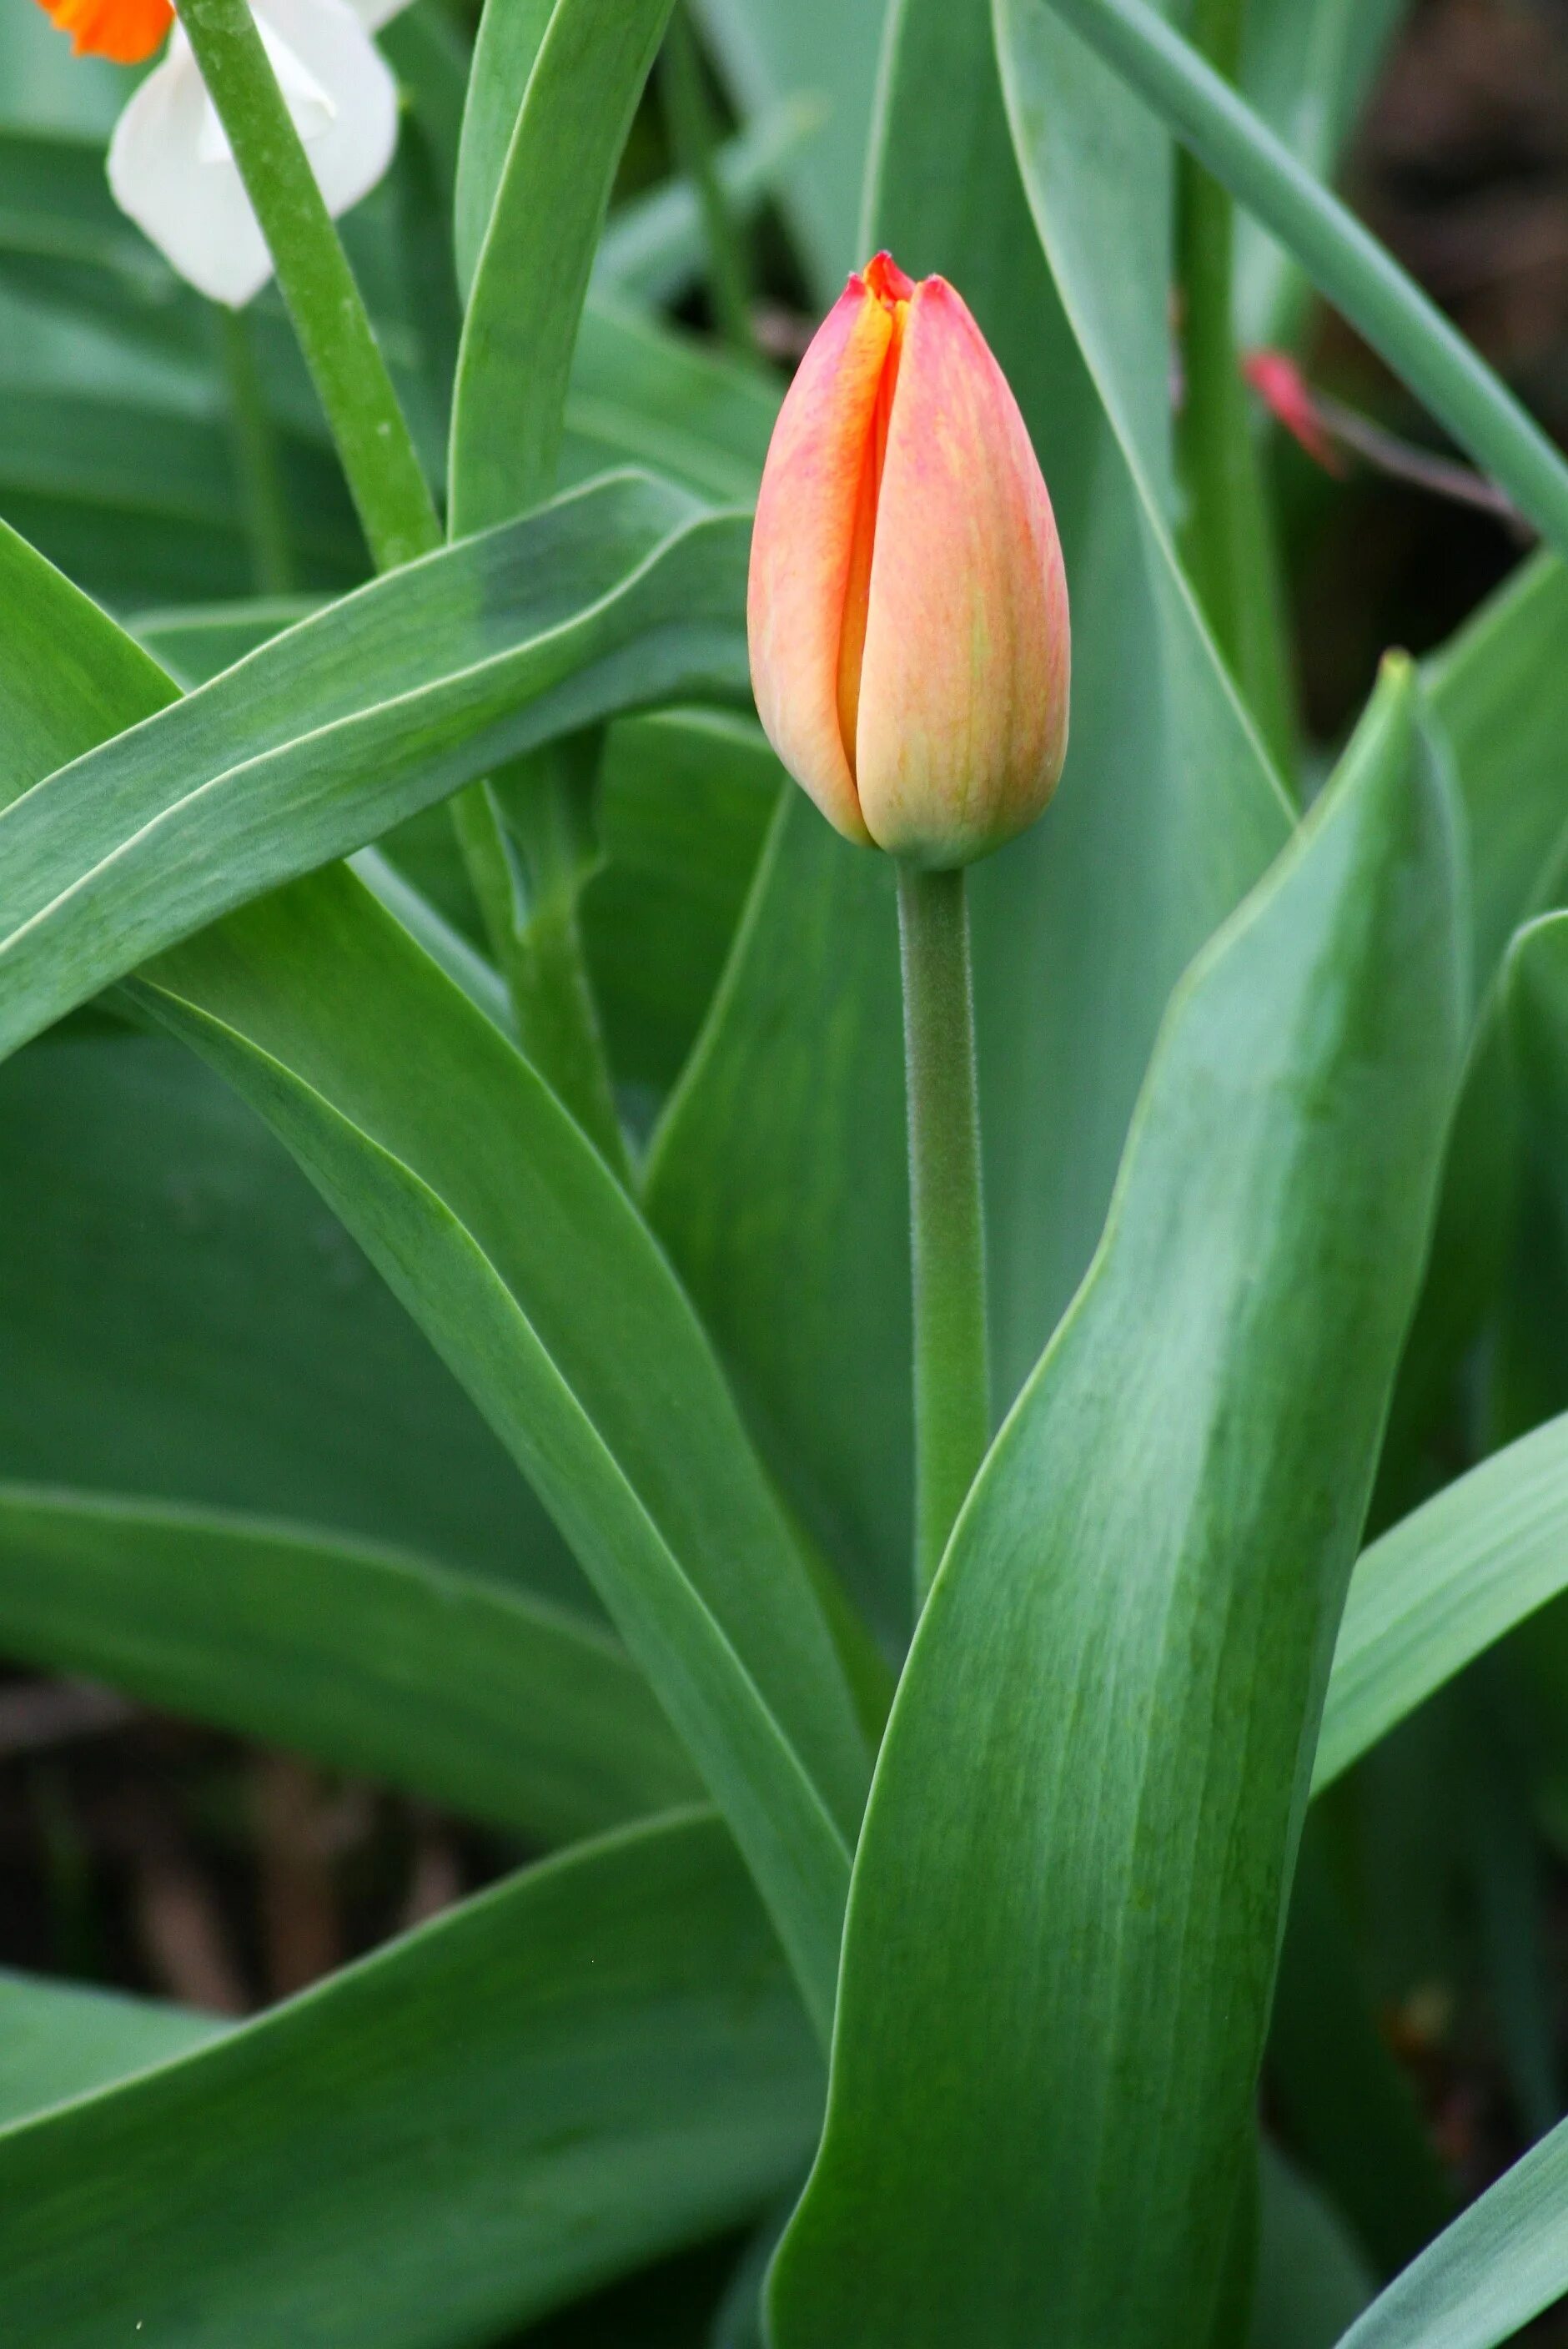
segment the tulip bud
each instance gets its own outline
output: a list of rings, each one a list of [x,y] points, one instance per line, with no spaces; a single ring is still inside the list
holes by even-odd
[[[748,618],[753,684],[761,723],[783,762],[842,834],[929,868],[961,866],[1026,828],[1043,812],[1059,776],[1067,745],[1070,657],[1068,593],[1050,500],[1016,400],[965,304],[940,276],[914,284],[882,253],[849,285],[812,341],[783,404],[764,470],[751,555]]]

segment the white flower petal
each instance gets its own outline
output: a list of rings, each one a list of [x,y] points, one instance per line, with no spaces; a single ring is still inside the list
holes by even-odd
[[[251,298],[271,276],[270,257],[222,131],[214,140],[215,118],[182,30],[176,26],[165,60],[143,81],[119,119],[108,155],[109,183],[117,202],[186,278],[211,298],[238,308]],[[332,213],[348,210],[376,185],[390,163],[397,134],[397,94],[394,78],[346,0],[259,0],[256,18],[306,142],[306,152]]]
[[[180,273],[210,298],[237,308],[252,298],[271,275],[271,260],[233,162],[202,163],[199,155],[208,97],[183,34],[176,27],[168,55],[136,90],[116,125],[108,159],[109,185],[117,202]]]

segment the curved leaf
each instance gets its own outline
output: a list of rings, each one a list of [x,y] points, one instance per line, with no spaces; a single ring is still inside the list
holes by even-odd
[[[1494,2349],[1568,2292],[1568,2127],[1566,2123],[1537,2145],[1396,2279],[1342,2337],[1339,2349]]]
[[[616,165],[673,0],[556,0],[530,66],[473,273],[456,377],[449,476],[454,535],[508,520],[547,494],[554,481],[574,346]],[[521,20],[480,44],[482,54],[498,39],[528,47],[534,14],[508,0],[487,13]],[[481,53],[471,86],[487,121],[511,77],[491,74]],[[465,212],[480,173],[478,123],[470,139],[465,126],[466,172],[459,174]]]
[[[830,2013],[849,1854],[863,1796],[868,1758],[853,1696],[826,1619],[689,1304],[616,1180],[539,1078],[357,882],[342,868],[310,877],[214,926],[142,976],[135,999],[212,1063],[273,1124],[486,1413],[573,1546],[734,1826],[824,2029]],[[169,687],[149,660],[36,561],[24,580],[39,643],[54,642],[38,677],[17,679],[16,700],[46,730],[49,667],[101,654],[104,678],[121,674],[128,715]],[[60,717],[62,740],[89,720],[74,709]],[[414,1083],[407,1055],[416,1038],[421,1058]]]
[[[1336,1645],[1313,1775],[1314,1793],[1328,1785],[1398,1722],[1492,1644],[1568,1585],[1568,1423],[1565,1416],[1529,1434],[1449,1485],[1368,1547],[1356,1568]]]
[[[0,1653],[29,1663],[91,1675],[152,1704],[292,1748],[330,1766],[365,1774],[445,1803],[468,1816],[544,1841],[566,1841],[696,1797],[701,1789],[640,1675],[605,1634],[562,1610],[406,1555],[333,1539],[310,1529],[140,1501],[0,1484]]]
[[[961,1514],[896,1698],[855,1863],[823,2147],[773,2272],[778,2349],[1091,2340],[1120,2349],[1195,2349],[1212,2338],[1249,2145],[1256,2074],[1323,1681],[1420,1266],[1461,1049],[1464,999],[1456,828],[1435,767],[1421,755],[1409,668],[1391,672],[1332,792],[1175,995],[1140,1104],[1100,1253]]]
[[[614,2274],[746,2219],[785,2185],[810,2146],[821,2085],[810,2035],[757,1903],[722,1830],[704,1813],[627,1833],[525,1872],[287,2004],[179,2060],[0,2133],[0,2328],[30,2349],[81,2349],[156,2328],[184,2349],[331,2338],[335,2349],[452,2349],[501,2333]]]
[[[506,756],[626,707],[678,695],[743,690],[746,650],[739,620],[747,531],[738,518],[703,519],[682,493],[631,475],[568,496],[524,521],[433,554],[308,619],[160,716],[57,772],[0,812],[0,1052],[14,1046],[146,957],[242,901],[362,843]]]
[[[0,2129],[194,2050],[221,2036],[230,2027],[223,2020],[161,2002],[96,1991],[38,1977],[0,1971]]]

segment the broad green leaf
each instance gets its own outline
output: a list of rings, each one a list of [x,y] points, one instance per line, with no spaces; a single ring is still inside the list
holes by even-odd
[[[541,1081],[348,873],[316,874],[216,925],[145,974],[135,999],[261,1109],[490,1419],[579,1557],[725,1810],[761,1882],[820,2023],[829,2015],[848,1865],[845,1839],[858,1820],[868,1764],[853,1699],[824,1616],[693,1313],[626,1195]],[[39,641],[54,637],[53,662],[99,658],[105,688],[119,677],[127,719],[171,689],[150,659],[36,562],[26,583]],[[50,711],[43,675],[20,676],[14,691],[36,729]],[[62,742],[91,720],[76,709],[61,719]],[[407,1082],[409,1038],[419,1039],[419,1082]]]
[[[835,296],[846,274],[868,258],[861,239],[862,179],[884,26],[892,12],[885,0],[862,0],[848,7],[836,0],[697,0],[699,16],[738,103],[756,122],[768,119],[785,102],[808,108],[818,126],[801,142],[780,176],[780,201],[800,244],[813,294],[824,305]]]
[[[1058,796],[1036,833],[976,869],[973,895],[996,1392],[1016,1393],[1082,1273],[1099,1231],[1126,1125],[1162,1006],[1181,968],[1286,837],[1287,811],[1111,431],[1041,259],[1006,130],[985,0],[911,0],[895,14],[868,233],[918,274],[939,269],[961,286],[1015,385],[1053,487],[1073,595],[1075,676],[1072,744]],[[784,815],[710,1023],[657,1143],[650,1169],[650,1209],[722,1346],[768,1455],[799,1514],[893,1641],[907,1624],[910,1420],[907,1221],[896,932],[884,861],[841,845],[803,802]],[[1104,271],[1133,266],[1109,246],[1084,262]]]
[[[304,895],[280,892],[163,960],[139,985],[139,999],[268,1119],[496,1428],[580,1561],[726,1814],[761,1885],[820,2025],[829,2019],[851,1833],[864,1788],[864,1750],[826,1623],[747,1447],[702,1334],[616,1180],[544,1085],[490,1024],[371,907],[348,875],[322,874]],[[417,1100],[404,1081],[404,1040],[416,1035],[427,1057]]]
[[[783,2188],[810,2146],[821,2091],[810,2035],[762,1915],[721,1829],[705,1813],[618,1836],[517,1877],[283,2007],[163,2067],[0,2133],[0,2327],[30,2349],[88,2349],[157,2328],[183,2349],[233,2349],[236,2342],[331,2342],[334,2349],[446,2349],[489,2339],[660,2253],[744,2220]]]
[[[1431,702],[1451,745],[1470,827],[1477,974],[1483,984],[1496,972],[1508,940],[1521,923],[1549,907],[1563,886],[1568,833],[1563,785],[1568,768],[1564,730],[1568,725],[1568,677],[1558,656],[1568,623],[1568,574],[1560,560],[1542,554],[1523,566],[1427,666]]]
[[[509,520],[546,494],[555,477],[573,355],[615,168],[673,0],[556,0],[530,68],[473,271],[455,383],[450,468],[451,528],[455,535]],[[481,53],[476,61],[476,87],[487,63]],[[532,5],[521,11],[512,12],[530,24]]]
[[[961,1515],[897,1694],[857,1856],[836,2021],[828,2126],[812,2178],[773,2271],[777,2349],[1090,2340],[1125,2349],[1208,2343],[1244,2167],[1275,1955],[1326,1667],[1424,1249],[1462,1042],[1465,1003],[1457,824],[1421,740],[1408,665],[1391,670],[1332,789],[1268,878],[1194,966],[1174,998],[1139,1107],[1101,1250]],[[954,2178],[964,2180],[964,2225],[952,2225]]]
[[[737,518],[707,518],[678,492],[628,475],[568,496],[520,523],[431,555],[309,619],[160,717],[48,778],[0,814],[0,1050],[8,1050],[139,962],[242,901],[360,844],[505,757],[632,704],[744,687],[745,648],[738,617],[747,533]]]
[[[90,1990],[34,1976],[0,1971],[0,2129],[184,2054],[218,2038],[229,2027],[217,2018],[160,2002]]]
[[[157,1706],[294,1749],[328,1765],[370,1775],[542,1842],[565,1841],[696,1798],[701,1789],[640,1676],[607,1635],[564,1611],[397,1551],[371,1548],[307,1528],[142,1501],[0,1483],[0,1652],[13,1660],[93,1676]]]
[[[885,1640],[900,1645],[907,1619],[912,1522],[909,1257],[896,915],[889,861],[844,844],[799,791],[787,787],[707,1027],[655,1135],[645,1177],[648,1210],[723,1353],[758,1441],[810,1536],[834,1563]]]
[[[283,1516],[379,1545],[412,1547],[449,1566],[592,1612],[593,1600],[537,1502],[469,1400],[263,1123],[185,1051],[162,1039],[64,1034],[34,1045],[0,1070],[0,1473],[12,1479]]]
[[[1449,1485],[1371,1546],[1357,1563],[1339,1632],[1314,1769],[1314,1791],[1327,1785],[1427,1697],[1568,1585],[1568,1420],[1558,1419],[1527,1435]],[[1516,971],[1529,988],[1552,948],[1524,946]],[[1557,1049],[1568,1055],[1568,1026]]]
[[[1534,2147],[1386,2290],[1342,2337],[1340,2349],[1494,2349],[1568,2292],[1568,2123]]]

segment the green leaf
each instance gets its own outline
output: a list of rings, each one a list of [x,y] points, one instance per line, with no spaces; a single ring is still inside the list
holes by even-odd
[[[160,2069],[0,2134],[0,2312],[8,2335],[34,2349],[86,2349],[156,2323],[185,2349],[232,2349],[236,2343],[330,2341],[334,2349],[446,2349],[491,2338],[614,2274],[745,2219],[781,2189],[810,2147],[821,2092],[810,2037],[762,1915],[721,1829],[700,1815],[622,1835],[518,1877],[284,2006]]]
[[[757,1868],[820,2024],[830,2015],[849,1856],[868,1770],[864,1739],[833,1638],[695,1317],[625,1193],[541,1081],[350,874],[320,873],[218,924],[143,975],[136,999],[261,1109],[489,1416],[583,1564]],[[139,651],[36,560],[26,588],[39,637],[109,681],[125,663],[126,717],[170,688]],[[40,721],[51,707],[37,677],[20,676],[16,698],[36,693]],[[407,1082],[409,1038],[420,1040],[419,1083]],[[74,709],[60,719],[61,737],[89,721]]]
[[[1518,925],[1549,907],[1563,885],[1568,832],[1562,791],[1563,728],[1568,727],[1568,677],[1557,657],[1568,622],[1568,572],[1557,558],[1542,554],[1522,567],[1427,666],[1431,702],[1451,745],[1470,826],[1473,874],[1472,895],[1478,979],[1489,981]]]
[[[1568,554],[1568,465],[1499,378],[1379,244],[1326,190],[1305,171],[1268,128],[1143,0],[1016,0],[1019,6],[1049,7],[1114,67],[1222,182],[1297,259],[1315,285],[1482,467],[1496,479],[1560,554]]]
[[[686,1062],[723,971],[779,795],[783,772],[756,725],[714,713],[679,712],[624,721],[610,731],[600,785],[602,867],[588,882],[582,905],[584,938],[613,1064],[621,1079],[665,1091]]]
[[[0,1483],[0,1651],[13,1659],[97,1678],[154,1705],[294,1749],[326,1765],[371,1775],[542,1842],[566,1841],[696,1798],[701,1789],[641,1678],[609,1637],[562,1610],[399,1552],[367,1547],[308,1528],[134,1500]]]
[[[1568,2125],[1563,2125],[1536,2146],[1458,2220],[1381,2294],[1343,2336],[1338,2349],[1494,2349],[1568,2291]]]
[[[895,1700],[856,1861],[835,2030],[829,2122],[814,2173],[773,2271],[778,2349],[984,2340],[996,2349],[1061,2340],[1165,2349],[1210,2341],[1244,2166],[1276,1950],[1328,1653],[1375,1466],[1387,1400],[1418,1277],[1462,1043],[1464,999],[1456,824],[1418,734],[1413,677],[1392,667],[1341,775],[1269,877],[1192,968],[1174,999],[1139,1108],[1101,1251],[961,1515]],[[965,2179],[964,2225],[952,2226],[952,2178]]]
[[[458,274],[464,298],[468,298],[494,210],[518,117],[537,56],[553,13],[556,0],[495,0],[484,9],[475,47],[461,133],[455,192],[455,234]]]
[[[221,2036],[230,2027],[219,2019],[160,2002],[94,1991],[22,1974],[0,1972],[0,2129],[195,2050]]]
[[[1568,1584],[1568,1417],[1534,1431],[1449,1484],[1370,1547],[1357,1566],[1339,1633],[1314,1769],[1314,1792],[1330,1784],[1418,1704]],[[1514,983],[1529,988],[1539,983],[1547,955],[1556,952],[1568,974],[1568,944],[1548,936],[1523,945]],[[1568,1048],[1568,1028],[1555,1049]]]
[[[546,495],[555,478],[573,355],[615,167],[669,13],[671,0],[621,0],[611,9],[600,0],[556,0],[531,67],[473,271],[455,385],[449,477],[454,535],[508,520]],[[526,40],[533,12],[514,7]],[[476,58],[474,88],[486,68],[483,54]]]
[[[13,1479],[289,1517],[375,1544],[410,1546],[448,1566],[592,1613],[596,1604],[533,1495],[466,1396],[261,1120],[180,1047],[161,1039],[65,1033],[28,1049],[0,1070],[0,1315],[6,1375],[0,1381],[0,1473]]]
[[[521,522],[428,557],[306,621],[160,717],[52,776],[0,813],[0,1051],[10,1049],[140,961],[240,902],[361,843],[505,757],[631,704],[744,686],[745,647],[738,619],[747,533],[738,518],[704,518],[680,493],[630,475],[569,496]],[[61,661],[52,654],[43,678],[54,683]]]

